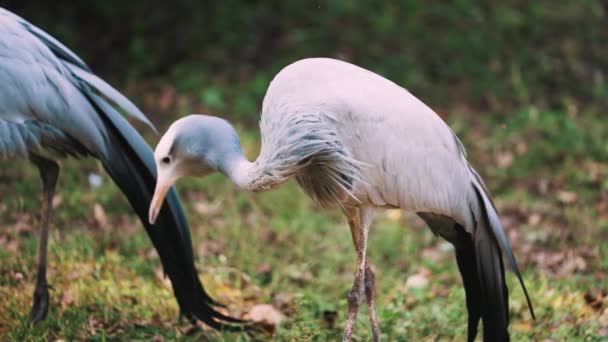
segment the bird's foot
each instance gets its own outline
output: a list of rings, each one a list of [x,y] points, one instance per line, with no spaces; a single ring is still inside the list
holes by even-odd
[[[369,265],[366,265],[365,272],[365,291],[368,307],[370,323],[371,324],[373,340],[375,342],[381,342],[381,334],[379,326],[379,323],[375,306],[375,275],[373,271]]]
[[[33,324],[38,322],[44,320],[48,312],[49,306],[49,291],[50,286],[45,283],[40,283],[36,285],[34,293],[33,300],[33,304],[30,315],[30,322]]]
[[[345,329],[342,341],[345,342],[350,342],[352,337],[353,330],[356,319],[357,314],[361,303],[364,297],[364,287],[361,281],[355,281],[354,286],[348,294],[347,298],[349,311]]]

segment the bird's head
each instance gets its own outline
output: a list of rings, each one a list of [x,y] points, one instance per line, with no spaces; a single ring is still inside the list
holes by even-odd
[[[185,176],[205,176],[215,171],[226,172],[226,168],[230,167],[230,162],[243,154],[239,138],[235,130],[227,121],[217,117],[202,115],[189,115],[174,122],[160,140],[155,150],[154,157],[157,170],[157,182],[154,195],[149,210],[149,223],[154,223],[162,206],[167,192],[178,179]]]

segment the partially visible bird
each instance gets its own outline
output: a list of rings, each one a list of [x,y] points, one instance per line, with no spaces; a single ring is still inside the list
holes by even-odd
[[[156,190],[150,209],[150,222],[155,221],[167,190],[179,178],[185,176],[203,176],[218,171],[229,177],[240,189],[252,191],[269,191],[295,176],[302,189],[323,206],[335,205],[341,208],[347,219],[357,253],[357,267],[353,286],[348,296],[349,310],[343,340],[350,341],[359,306],[366,295],[374,341],[379,341],[381,336],[374,301],[374,274],[368,264],[366,255],[368,234],[376,208],[396,208],[417,213],[435,234],[442,236],[454,245],[457,262],[464,283],[468,313],[468,341],[475,340],[479,319],[483,321],[484,341],[508,341],[508,295],[501,252],[505,253],[524,290],[529,308],[534,317],[533,309],[510,246],[484,182],[467,161],[464,147],[452,131],[436,113],[400,86],[372,72],[345,62],[324,58],[300,60],[284,68],[272,81],[264,99],[260,126],[262,139],[261,153],[254,162],[248,161],[244,155],[238,135],[232,126],[223,119],[204,115],[191,115],[174,122],[158,143],[155,152],[158,175]]]
[[[26,158],[38,167],[43,185],[43,199],[41,213],[41,234],[37,275],[31,318],[34,323],[45,318],[49,307],[49,295],[46,275],[48,231],[52,200],[60,168],[55,159],[69,156],[79,158],[88,156],[97,158],[126,197],[141,220],[160,257],[165,272],[170,278],[182,314],[193,320],[200,320],[215,328],[235,327],[227,322],[240,322],[215,310],[214,302],[205,291],[197,275],[188,225],[177,194],[174,190],[169,191],[167,204],[160,211],[158,224],[148,224],[147,211],[155,184],[156,174],[152,151],[145,141],[117,110],[117,108],[154,128],[141,111],[125,97],[93,73],[83,61],[65,46],[43,31],[9,11],[0,8],[0,130],[0,156]]]

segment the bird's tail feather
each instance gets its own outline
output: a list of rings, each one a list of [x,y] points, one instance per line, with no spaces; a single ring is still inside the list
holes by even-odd
[[[500,249],[506,256],[513,271],[516,275],[525,295],[528,308],[533,319],[535,319],[535,315],[529,295],[521,274],[508,239],[500,223],[497,212],[493,203],[491,200],[485,185],[477,173],[473,172],[476,180],[473,184],[474,189],[478,199],[479,205],[485,214],[484,216],[491,231],[490,234],[500,247]]]
[[[467,304],[471,300],[483,303],[478,309],[477,314],[481,314],[484,334],[484,341],[509,341],[508,328],[509,323],[508,304],[508,291],[506,286],[504,266],[500,247],[494,236],[495,227],[491,227],[491,222],[488,218],[488,211],[493,210],[491,207],[488,209],[482,201],[482,195],[475,189],[480,203],[479,207],[481,212],[475,216],[476,220],[471,247],[466,254],[457,255],[459,264],[466,262],[470,265],[475,265],[476,269],[469,274],[469,279],[476,272],[478,280],[478,289],[467,289],[467,297],[472,294],[474,298],[467,298]],[[462,276],[466,286],[467,280],[463,271]],[[469,260],[459,260],[465,257]],[[477,294],[473,292],[479,290]]]
[[[197,319],[216,329],[225,330],[235,330],[242,329],[242,325],[228,323],[243,323],[243,321],[222,314],[213,307],[219,305],[206,292],[199,279],[195,266],[189,229],[176,192],[172,189],[167,196],[166,203],[160,213],[156,224],[150,225],[147,219],[148,207],[152,197],[156,179],[156,173],[152,152],[144,140],[126,120],[126,119],[103,99],[88,89],[84,91],[100,114],[106,126],[108,137],[107,155],[99,157],[105,169],[127,197],[131,205],[143,224],[159,255],[166,275],[168,275],[173,285],[174,293],[180,308],[180,312],[193,321]]]
[[[508,340],[508,312],[507,289],[505,283],[504,269],[499,248],[494,239],[489,234],[489,229],[486,224],[487,220],[482,218],[476,222],[473,234],[449,217],[433,213],[419,212],[418,214],[428,225],[434,233],[440,235],[454,245],[457,262],[465,290],[468,315],[468,341],[472,342],[476,339],[479,320],[483,319],[484,333],[484,341],[503,341]],[[476,214],[475,217],[481,216]]]
[[[455,247],[455,251],[457,262],[465,290],[466,300],[468,315],[468,341],[473,342],[477,335],[478,324],[482,314],[481,311],[483,306],[479,278],[477,270],[477,265],[476,256],[473,241],[461,226],[457,226],[458,232],[458,242],[452,241]]]

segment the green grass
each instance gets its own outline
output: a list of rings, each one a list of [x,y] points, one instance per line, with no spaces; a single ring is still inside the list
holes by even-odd
[[[471,160],[487,181],[514,245],[538,318],[531,321],[522,292],[511,272],[508,276],[513,341],[535,339],[600,341],[608,326],[607,298],[599,309],[591,308],[584,296],[607,288],[608,232],[608,130],[602,118],[592,113],[554,113],[526,109],[500,122],[486,117],[454,113],[450,121],[468,149]],[[144,231],[107,175],[101,188],[91,189],[86,180],[90,171],[101,172],[96,162],[64,161],[50,237],[49,281],[52,285],[51,311],[46,321],[33,327],[27,325],[35,274],[40,183],[35,170],[25,162],[2,161],[0,253],[0,340],[30,341],[47,340],[190,340],[233,341],[268,340],[270,335],[223,334],[206,330],[192,330],[187,323],[178,323],[178,311],[169,282],[163,279],[159,262]],[[240,193],[220,175],[204,179],[187,179],[178,184],[191,225],[200,276],[212,295],[227,305],[230,313],[242,316],[253,304],[270,303],[286,315],[273,338],[279,341],[340,341],[347,308],[346,295],[352,283],[355,257],[347,225],[337,210],[322,211],[291,182],[272,193],[254,194]],[[466,313],[463,287],[450,249],[413,216],[382,211],[371,232],[368,257],[376,269],[381,327],[385,341],[414,340],[466,340]],[[362,307],[355,332],[357,342],[371,340],[366,309]],[[249,156],[254,157],[259,139],[253,130],[241,129]],[[430,282],[423,288],[408,288],[405,281],[414,274],[424,274]],[[95,216],[93,206],[104,209],[108,223]],[[559,194],[565,191],[577,194],[573,201]],[[210,92],[201,94],[208,100],[219,96]]]

